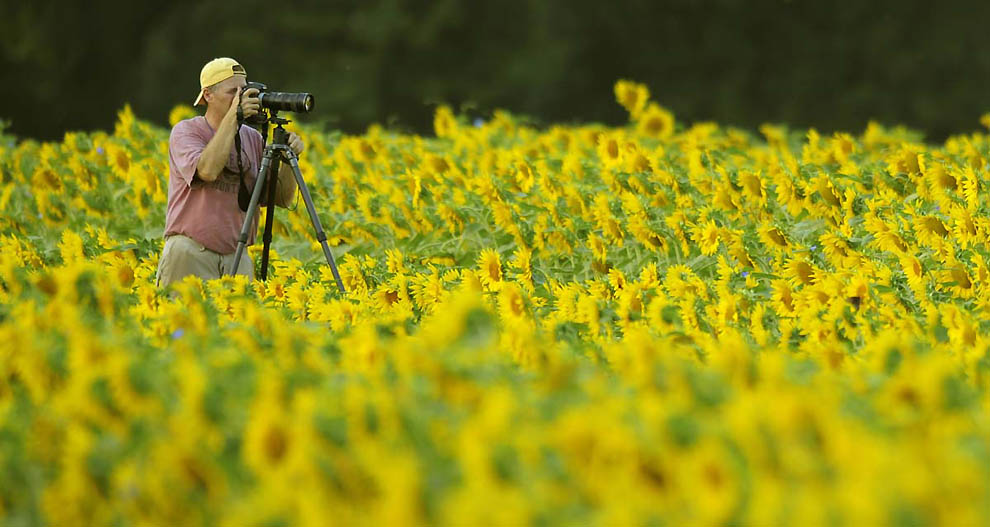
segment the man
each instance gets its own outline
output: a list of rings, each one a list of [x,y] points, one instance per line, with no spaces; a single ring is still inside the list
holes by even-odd
[[[239,126],[237,112],[239,104],[245,119],[255,115],[261,110],[257,89],[241,92],[246,83],[246,70],[232,58],[218,58],[206,63],[200,74],[201,89],[194,105],[207,104],[205,115],[181,121],[172,128],[169,143],[170,172],[164,246],[158,269],[158,285],[164,288],[188,275],[195,275],[205,280],[231,274],[237,242],[246,214],[240,209],[238,198],[242,172],[248,193],[253,189],[263,154],[263,139],[260,133],[249,126]],[[296,184],[291,166],[282,163],[279,173],[275,204],[285,208],[294,201]],[[245,251],[235,273],[253,278],[253,264]],[[298,155],[303,151],[303,143],[296,134],[289,134],[289,148]],[[254,243],[260,214],[254,215],[247,245]],[[236,148],[235,137],[239,133],[241,152]]]

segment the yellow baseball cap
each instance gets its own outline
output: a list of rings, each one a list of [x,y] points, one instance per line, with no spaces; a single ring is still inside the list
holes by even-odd
[[[204,89],[233,76],[238,75],[246,76],[246,70],[235,60],[228,57],[223,57],[214,59],[205,64],[201,71],[200,78],[201,89],[198,96],[194,102],[194,106],[198,106],[203,102],[204,94]]]

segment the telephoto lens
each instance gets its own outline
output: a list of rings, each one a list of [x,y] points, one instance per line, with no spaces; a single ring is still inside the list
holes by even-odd
[[[306,112],[311,111],[314,105],[314,97],[309,93],[273,92],[264,92],[259,95],[261,106],[277,111]]]

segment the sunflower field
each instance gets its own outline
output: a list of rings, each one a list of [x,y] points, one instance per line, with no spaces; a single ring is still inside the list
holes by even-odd
[[[941,145],[926,145],[914,131],[871,123],[862,133],[831,134],[764,124],[758,134],[710,123],[681,123],[635,82],[618,81],[614,96],[630,115],[626,126],[572,125],[539,128],[506,112],[473,122],[443,106],[435,111],[435,138],[372,128],[358,137],[293,123],[307,146],[300,164],[334,251],[347,292],[338,293],[303,205],[277,210],[271,275],[267,281],[186,279],[168,292],[155,287],[167,196],[169,130],[141,121],[125,106],[112,133],[67,133],[60,144],[0,137],[0,521],[4,525],[764,525],[985,525],[990,523],[990,205],[987,190],[990,136],[979,132],[953,136]],[[190,107],[176,107],[171,122],[195,115]],[[260,242],[248,251],[258,265]]]

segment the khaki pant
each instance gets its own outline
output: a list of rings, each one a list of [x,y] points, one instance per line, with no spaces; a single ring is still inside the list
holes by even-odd
[[[157,272],[157,283],[159,287],[165,288],[189,275],[195,275],[204,280],[215,279],[231,274],[234,258],[234,253],[224,255],[211,251],[193,239],[182,235],[170,235],[166,239]],[[254,267],[246,249],[241,258],[236,274],[245,275],[250,279],[254,278]]]

